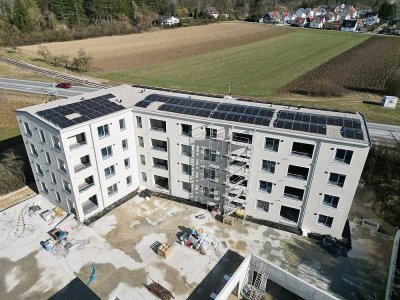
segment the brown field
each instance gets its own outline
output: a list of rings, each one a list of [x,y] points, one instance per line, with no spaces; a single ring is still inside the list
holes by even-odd
[[[390,74],[400,66],[400,39],[395,37],[384,37],[374,36],[364,42],[348,50],[293,81],[283,87],[283,91],[309,95],[323,96],[321,92],[331,89],[332,95],[338,95],[351,92],[359,92],[382,93]]]
[[[208,25],[157,31],[148,33],[96,38],[81,40],[44,44],[50,51],[54,55],[77,53],[81,47],[90,54],[94,59],[94,69],[98,71],[115,71],[124,70],[135,67],[140,67],[158,64],[174,59],[187,57],[212,51],[241,45],[291,32],[293,32],[293,29],[275,26],[264,26],[260,24],[255,24],[240,22],[222,22]],[[38,49],[38,45],[21,47],[21,49],[29,52],[35,55]]]

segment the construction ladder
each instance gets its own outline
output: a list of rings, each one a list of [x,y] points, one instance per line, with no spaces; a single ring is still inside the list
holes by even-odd
[[[257,273],[256,278],[253,284],[250,295],[248,299],[251,300],[260,300],[264,294],[266,285],[268,278],[269,275],[265,272],[266,266],[265,262],[261,262],[260,266]]]

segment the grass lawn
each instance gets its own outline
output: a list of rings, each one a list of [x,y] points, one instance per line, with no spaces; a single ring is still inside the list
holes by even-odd
[[[236,96],[262,97],[276,94],[279,88],[341,53],[368,39],[368,35],[358,35],[338,32],[306,29],[308,30],[295,30],[291,33],[235,47],[215,51],[187,58],[179,59],[155,66],[140,67],[123,71],[104,73],[99,72],[92,75],[115,81],[134,83],[215,93],[226,94],[228,81],[232,86],[232,93]]]

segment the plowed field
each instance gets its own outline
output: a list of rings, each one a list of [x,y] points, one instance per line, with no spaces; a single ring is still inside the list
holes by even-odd
[[[137,34],[96,38],[81,40],[62,42],[44,44],[54,56],[64,54],[71,56],[75,55],[81,47],[90,54],[94,59],[94,69],[101,71],[116,71],[129,69],[135,67],[141,67],[159,64],[172,60],[210,52],[216,50],[228,48],[266,39],[284,34],[289,32],[293,32],[292,28],[287,28],[275,26],[263,26],[259,24],[239,22],[225,22],[201,26],[182,28]],[[36,54],[39,45],[21,47],[21,49],[31,52],[32,54]]]
[[[400,38],[394,37],[386,37],[374,36],[369,39],[333,58],[311,71],[287,84],[282,90],[302,94],[317,94],[321,89],[321,85],[325,88],[335,89],[340,93],[341,91],[350,92],[362,92],[381,93],[384,91],[385,83],[390,75],[395,69],[400,67]]]

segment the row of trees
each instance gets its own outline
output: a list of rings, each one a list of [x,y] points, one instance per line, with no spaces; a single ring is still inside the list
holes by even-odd
[[[83,70],[88,71],[90,66],[93,61],[93,57],[86,52],[81,48],[75,57],[71,58],[67,55],[63,55],[57,56],[52,55],[48,48],[42,45],[38,49],[37,53],[45,62],[50,63],[56,66],[62,66],[66,68],[73,68],[77,70]]]

